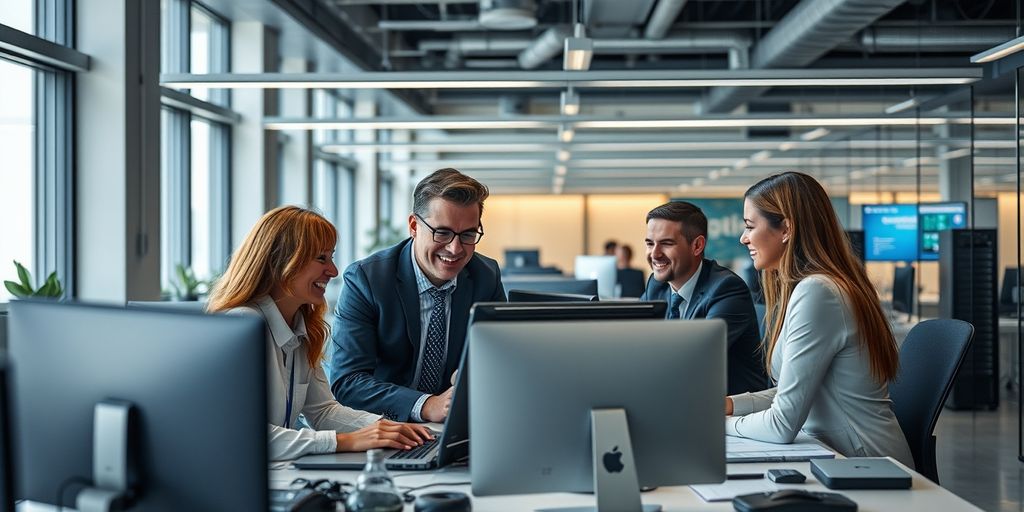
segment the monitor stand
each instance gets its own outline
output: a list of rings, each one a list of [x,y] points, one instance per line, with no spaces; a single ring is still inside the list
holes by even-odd
[[[93,474],[92,485],[82,489],[76,497],[76,508],[81,512],[109,512],[125,510],[131,506],[136,489],[134,489],[137,479],[137,433],[138,425],[137,410],[131,402],[110,399],[96,403],[94,410],[93,441]]]
[[[639,483],[625,409],[617,409],[595,409],[591,410],[593,473],[595,494],[597,503],[597,507],[568,507],[549,509],[539,509],[538,512],[661,512],[662,506],[654,504],[644,505],[641,502]]]

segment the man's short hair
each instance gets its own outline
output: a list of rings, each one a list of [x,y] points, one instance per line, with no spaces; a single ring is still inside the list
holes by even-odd
[[[428,217],[430,204],[433,199],[442,198],[462,206],[478,204],[482,217],[484,202],[489,195],[488,188],[473,178],[466,175],[453,168],[445,168],[434,172],[426,177],[418,183],[414,191],[413,212],[422,217]]]
[[[693,204],[685,201],[673,201],[654,208],[647,214],[646,223],[653,219],[662,219],[681,223],[682,233],[690,243],[699,236],[703,236],[707,239],[708,222],[706,217],[700,208]]]
[[[604,243],[604,249],[606,253],[610,252],[614,252],[616,248],[618,245],[617,241],[613,240],[609,240]]]

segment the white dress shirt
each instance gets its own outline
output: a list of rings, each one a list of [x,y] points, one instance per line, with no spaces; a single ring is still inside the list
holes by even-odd
[[[771,361],[771,374],[777,385],[765,391],[733,395],[734,415],[726,418],[726,434],[777,443],[789,443],[802,431],[848,457],[889,456],[912,468],[914,463],[910,450],[892,409],[886,383],[879,383],[871,375],[868,351],[861,341],[861,334],[846,296],[830,278],[815,274],[800,281],[792,293]]]
[[[301,312],[296,312],[294,329],[289,326],[271,297],[266,296],[256,300],[252,305],[232,309],[229,314],[259,314],[266,324],[266,338],[268,346],[268,375],[269,455],[271,460],[288,460],[312,453],[333,453],[337,447],[337,432],[352,432],[378,421],[379,416],[346,407],[336,401],[330,391],[322,366],[317,364],[310,368],[307,357],[306,328]],[[292,398],[291,416],[285,419],[289,392]],[[311,428],[297,428],[300,413]],[[294,364],[294,382],[290,380]]]
[[[686,282],[676,291],[671,283],[669,283],[669,287],[672,292],[682,297],[682,301],[678,307],[679,319],[685,319],[686,310],[691,301],[698,280],[703,266],[703,262],[701,259],[696,270]]]

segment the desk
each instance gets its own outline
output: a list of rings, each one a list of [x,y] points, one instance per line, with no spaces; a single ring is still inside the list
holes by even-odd
[[[732,473],[762,472],[772,468],[790,468],[799,470],[808,477],[808,483],[782,486],[818,491],[840,492],[858,503],[860,511],[936,512],[975,511],[981,510],[913,471],[912,490],[856,491],[831,491],[816,481],[807,462],[779,463],[729,464],[727,472]],[[594,495],[563,493],[532,494],[473,498],[473,510],[477,512],[488,511],[510,511],[521,512],[533,510],[540,507],[579,506],[594,505]],[[734,510],[730,502],[706,503],[687,486],[660,488],[642,495],[643,502],[661,504],[666,512],[698,509],[726,511]],[[397,486],[412,487],[431,483],[470,482],[468,468],[460,467],[437,472],[392,472]],[[311,479],[327,478],[354,483],[359,471],[303,471],[292,469],[270,470],[270,488],[286,488],[293,479],[300,477]],[[470,493],[470,485],[434,486],[421,492],[449,490]]]

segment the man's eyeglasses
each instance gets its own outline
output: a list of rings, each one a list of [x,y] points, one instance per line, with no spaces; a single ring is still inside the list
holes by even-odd
[[[458,233],[448,229],[437,229],[431,226],[418,214],[415,216],[432,232],[433,242],[441,244],[450,244],[457,235],[462,245],[474,245],[478,243],[484,234],[481,224],[477,230],[470,230]]]

